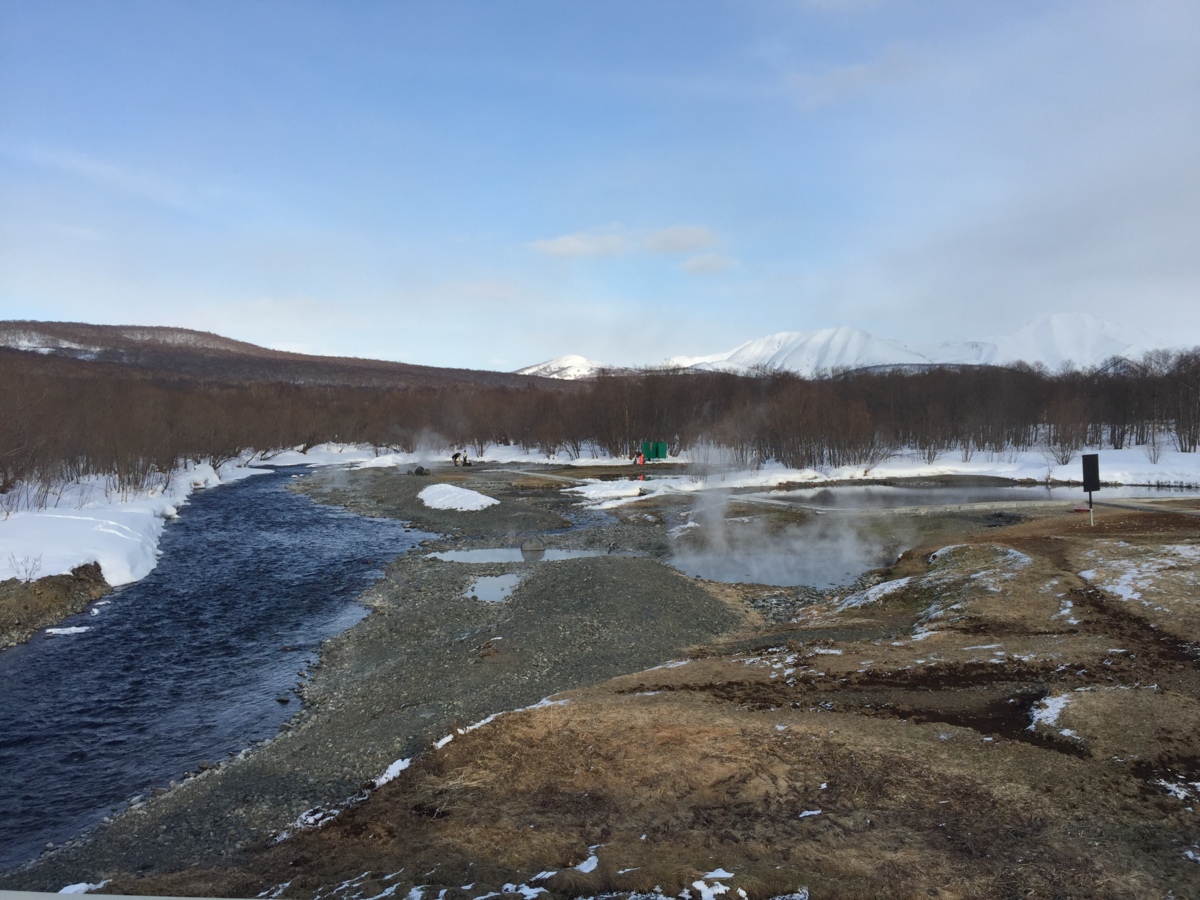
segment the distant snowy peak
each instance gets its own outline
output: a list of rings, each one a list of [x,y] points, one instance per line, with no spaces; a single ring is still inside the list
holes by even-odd
[[[881,367],[948,365],[1010,365],[1020,362],[1043,365],[1054,371],[1068,361],[1080,367],[1096,366],[1115,356],[1136,360],[1150,350],[1170,348],[1169,344],[1137,330],[1126,329],[1088,314],[1048,314],[1037,317],[1015,333],[980,341],[949,342],[933,345],[908,345],[875,336],[858,328],[843,327],[804,332],[781,332],[747,342],[726,352],[700,356],[676,356],[662,363],[667,368],[746,373],[762,369],[781,369],[808,376],[824,371]],[[591,377],[602,365],[575,355],[523,369],[519,373],[571,379]]]
[[[878,338],[863,330],[850,327],[841,327],[808,332],[782,332],[745,343],[725,354],[694,358],[678,357],[666,361],[666,366],[731,371],[745,371],[756,368],[783,369],[808,374],[824,369],[866,367],[884,365],[929,364],[928,358],[895,342]]]
[[[602,363],[577,355],[565,355],[534,365],[517,370],[514,374],[538,376],[568,380],[575,380],[588,378],[593,376],[601,369],[609,368]]]
[[[1039,316],[1014,334],[996,337],[988,341],[948,342],[936,345],[912,346],[876,337],[859,329],[846,327],[806,332],[783,332],[745,343],[726,353],[702,357],[677,357],[666,361],[666,366],[744,372],[759,368],[779,368],[807,376],[823,370],[920,365],[1009,365],[1019,362],[1040,363],[1053,370],[1068,362],[1083,367],[1099,365],[1113,357],[1138,358],[1150,350],[1164,348],[1169,345],[1140,331],[1125,329],[1087,314],[1056,314]]]
[[[1137,358],[1150,350],[1167,348],[1168,344],[1139,330],[1127,329],[1087,314],[1054,314],[1039,316],[1013,335],[996,339],[998,363],[1009,363],[1021,360],[1030,362],[1039,361],[1053,369],[1068,361],[1080,366],[1097,365],[1114,356]]]

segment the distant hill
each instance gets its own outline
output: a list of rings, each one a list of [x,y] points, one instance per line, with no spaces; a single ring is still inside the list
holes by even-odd
[[[275,382],[312,385],[346,385],[376,387],[445,386],[460,383],[521,387],[549,382],[534,375],[433,367],[358,358],[316,356],[273,350],[210,333],[179,328],[28,321],[0,321],[0,348],[42,355],[120,365],[156,373],[234,383]]]
[[[1137,330],[1125,329],[1087,314],[1056,314],[1039,316],[1015,333],[979,341],[952,342],[935,345],[910,345],[882,338],[857,328],[843,327],[806,332],[781,332],[747,342],[725,352],[703,356],[669,358],[662,365],[669,368],[746,373],[763,369],[782,369],[810,377],[820,371],[951,365],[1010,365],[1020,362],[1043,365],[1054,371],[1068,361],[1080,367],[1097,366],[1114,357],[1135,359],[1152,350],[1170,348],[1169,344]],[[587,378],[602,368],[604,364],[578,357],[566,356],[518,371],[562,379]]]
[[[603,369],[610,368],[601,363],[576,355],[566,355],[538,364],[530,366],[517,370],[515,374],[532,375],[550,378],[573,380],[589,378],[593,376]]]

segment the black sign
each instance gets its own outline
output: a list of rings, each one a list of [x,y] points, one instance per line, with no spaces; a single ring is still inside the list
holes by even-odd
[[[1083,478],[1083,490],[1089,493],[1100,490],[1100,482],[1098,460],[1098,454],[1085,454],[1082,456]]]

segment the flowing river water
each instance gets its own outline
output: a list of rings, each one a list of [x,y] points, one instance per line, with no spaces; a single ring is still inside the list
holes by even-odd
[[[50,843],[60,843],[95,825],[107,814],[196,768],[202,758],[215,762],[277,732],[281,723],[300,708],[294,692],[302,671],[314,661],[319,643],[358,622],[367,612],[354,600],[374,581],[388,561],[428,536],[395,520],[364,518],[286,491],[288,481],[306,469],[282,469],[194,495],[163,534],[159,564],[145,579],[123,588],[59,626],[80,631],[61,635],[38,634],[25,644],[0,652],[0,869],[9,869],[36,857]]]

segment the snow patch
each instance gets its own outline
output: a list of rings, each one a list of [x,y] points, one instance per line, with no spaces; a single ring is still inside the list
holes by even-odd
[[[903,588],[913,579],[909,576],[879,584],[867,590],[853,594],[845,598],[837,607],[839,611],[862,606],[873,603]]]
[[[1031,724],[1027,727],[1027,731],[1034,731],[1039,724],[1049,727],[1054,726],[1063,710],[1071,699],[1071,694],[1064,694],[1056,697],[1048,697],[1039,701],[1039,707],[1033,710]]]
[[[962,544],[955,544],[941,548],[930,555],[929,560],[932,561],[942,559],[950,555],[956,550],[965,546],[967,546]]]
[[[729,888],[723,884],[717,883],[710,886],[704,880],[698,880],[692,883],[692,887],[699,893],[701,900],[714,900],[714,898],[729,891]]]
[[[408,768],[411,762],[411,758],[403,758],[395,761],[389,765],[385,772],[375,779],[375,786],[378,788],[392,781]]]
[[[218,472],[206,464],[187,463],[168,475],[162,475],[156,484],[142,492],[117,490],[102,476],[90,476],[59,487],[46,508],[30,508],[22,502],[16,489],[0,496],[0,579],[64,575],[82,564],[99,563],[105,582],[114,587],[138,581],[154,569],[158,558],[158,544],[167,521],[175,517],[193,491],[267,472],[228,463]]]
[[[539,895],[543,893],[548,893],[547,889],[543,887],[531,887],[526,884],[517,885],[513,883],[506,883],[502,889],[502,893],[506,894],[513,893],[519,893],[527,900],[532,900]]]
[[[428,508],[443,510],[470,511],[478,511],[494,505],[498,505],[500,501],[475,491],[446,484],[437,484],[425,488],[417,496]]]
[[[92,883],[82,882],[68,885],[60,889],[57,893],[62,894],[82,894],[101,889],[110,883],[111,879],[106,879],[98,883]]]

